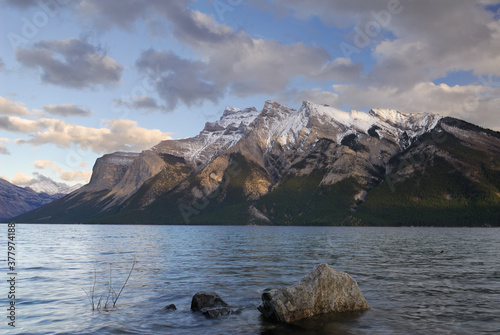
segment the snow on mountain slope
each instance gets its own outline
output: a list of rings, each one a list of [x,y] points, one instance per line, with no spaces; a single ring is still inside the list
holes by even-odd
[[[212,159],[215,155],[228,149],[238,142],[243,135],[246,129],[255,119],[260,113],[254,108],[248,108],[243,110],[231,107],[227,107],[219,121],[213,122],[207,122],[204,129],[195,137],[178,140],[163,141],[152,149],[153,151],[164,154],[170,154],[175,156],[182,157],[190,164],[196,167],[203,165]]]
[[[37,178],[33,179],[27,183],[19,184],[17,186],[28,188],[37,193],[45,193],[49,195],[62,194],[68,194],[80,188],[83,184],[79,184],[72,186],[65,184],[56,182],[49,178],[44,176],[40,176]]]
[[[372,109],[369,113],[353,110],[349,112],[342,111],[333,107],[315,104],[311,102],[305,101],[301,109],[306,109],[310,111],[310,114],[316,117],[320,124],[329,126],[338,125],[339,130],[343,129],[335,138],[336,142],[340,143],[345,136],[354,133],[358,132],[366,134],[376,133],[382,138],[387,138],[396,141],[402,137],[410,140],[400,144],[404,147],[410,144],[413,139],[434,128],[442,117],[438,115],[425,113],[415,114],[408,114],[390,109]],[[406,132],[406,136],[402,135]]]

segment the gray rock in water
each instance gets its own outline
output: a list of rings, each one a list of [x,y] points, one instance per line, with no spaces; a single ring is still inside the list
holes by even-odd
[[[196,311],[200,310],[207,307],[215,307],[228,306],[228,304],[220,298],[220,297],[216,292],[212,291],[200,291],[193,296],[191,306],[191,310]]]
[[[272,290],[262,294],[262,305],[257,308],[266,318],[280,322],[289,323],[302,319],[317,315],[335,312],[339,312],[362,311],[370,308],[367,302],[360,291],[356,281],[346,273],[336,271],[327,264],[321,264],[305,277],[295,286]]]
[[[163,309],[166,310],[177,310],[176,306],[173,304],[171,304],[167,306]]]
[[[226,307],[207,308],[206,306],[206,308],[202,308],[200,311],[208,318],[217,318],[221,316],[229,315],[233,313],[233,311]]]

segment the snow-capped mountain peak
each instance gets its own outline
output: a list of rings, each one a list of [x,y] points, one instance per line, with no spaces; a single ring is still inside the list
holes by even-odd
[[[195,137],[174,141],[163,141],[152,149],[158,152],[171,154],[182,157],[195,166],[201,166],[205,164],[213,158],[215,154],[227,150],[239,141],[243,135],[247,127],[256,119],[260,112],[253,107],[244,109],[241,109],[227,106],[219,120],[214,122],[207,122],[203,130]]]
[[[37,193],[45,193],[49,195],[62,194],[68,194],[80,188],[83,185],[81,184],[70,186],[66,184],[56,182],[49,178],[43,176],[39,176],[38,178],[33,179],[27,183],[19,184],[17,186],[28,188]]]
[[[219,121],[215,123],[225,128],[232,126],[238,127],[242,124],[247,126],[258,116],[260,112],[253,107],[247,108],[243,110],[241,109],[228,106],[223,113]]]

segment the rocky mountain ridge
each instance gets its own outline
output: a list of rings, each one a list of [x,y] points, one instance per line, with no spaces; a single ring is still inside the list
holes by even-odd
[[[62,193],[49,194],[45,192],[38,192],[27,187],[22,187],[12,184],[4,179],[0,178],[0,222],[4,222],[11,218],[42,206],[51,202],[64,196]]]
[[[209,124],[194,138],[165,141],[141,153],[117,153],[106,155],[96,161],[90,183],[66,197],[17,219],[38,222],[67,222],[203,224],[322,224],[328,225],[391,224],[494,225],[500,202],[500,134],[459,120],[428,113],[408,114],[388,109],[373,109],[366,113],[358,111],[345,112],[329,106],[305,102],[299,110],[268,100],[260,112],[253,108],[244,109],[226,108],[220,120]]]

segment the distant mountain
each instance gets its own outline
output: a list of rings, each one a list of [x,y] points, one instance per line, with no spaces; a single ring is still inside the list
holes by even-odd
[[[37,193],[45,193],[50,195],[54,195],[58,194],[65,195],[70,193],[78,189],[84,185],[78,184],[71,186],[64,183],[60,183],[56,182],[49,178],[41,175],[39,175],[38,178],[35,178],[30,181],[26,183],[16,185],[18,186],[30,189]]]
[[[90,183],[63,198],[17,218],[16,221],[35,222],[69,222],[181,224],[253,224],[310,225],[500,225],[500,133],[478,127],[461,120],[427,113],[410,114],[388,109],[373,109],[368,113],[356,111],[346,112],[328,106],[305,102],[298,111],[273,101],[268,101],[260,112],[253,108],[244,109],[227,108],[219,121],[208,123],[199,135],[188,139],[165,141],[141,153],[116,153],[103,156],[96,161]]]
[[[0,177],[0,222],[3,222],[13,217],[42,206],[62,197],[62,194],[54,195],[50,195],[46,193],[38,193],[30,189],[23,188],[10,183]]]

